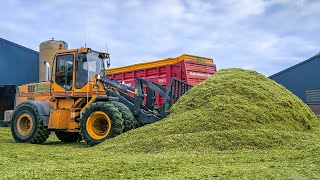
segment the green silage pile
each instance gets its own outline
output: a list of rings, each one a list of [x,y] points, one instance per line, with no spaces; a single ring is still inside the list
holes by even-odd
[[[113,139],[108,140],[95,148],[98,148],[118,151],[145,152],[168,152],[173,151],[192,152],[220,150],[257,149],[280,148],[298,148],[300,143],[308,139],[313,136],[317,128],[318,121],[316,117],[306,105],[297,97],[282,86],[254,71],[250,71],[241,69],[223,69],[200,84],[192,89],[178,100],[171,109],[171,113],[166,119],[123,134]]]

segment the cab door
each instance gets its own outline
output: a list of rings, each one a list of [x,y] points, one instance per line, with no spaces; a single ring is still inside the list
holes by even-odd
[[[75,54],[72,53],[68,54],[56,55],[56,64],[54,73],[53,77],[54,83],[53,87],[54,91],[54,97],[60,97],[67,98],[72,96],[73,87],[74,75],[74,55]]]
[[[70,130],[73,131],[78,126],[76,122],[71,121],[71,112],[70,110],[74,103],[74,100],[71,98],[73,93],[74,75],[75,70],[74,67],[74,53],[70,53],[66,54],[56,55],[55,64],[53,71],[53,76],[52,81],[53,79],[52,88],[53,96],[55,100],[50,103],[52,108],[48,125],[49,130],[50,129]]]

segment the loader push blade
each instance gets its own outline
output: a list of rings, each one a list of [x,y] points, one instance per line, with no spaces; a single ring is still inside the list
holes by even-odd
[[[184,94],[192,88],[193,86],[185,82],[175,78],[171,78],[165,95],[164,98],[163,110],[162,115],[164,117],[166,117],[169,113],[168,111],[171,106]]]
[[[116,97],[122,103],[128,107],[132,112],[137,120],[141,123],[152,123],[160,120],[166,117],[169,113],[169,108],[185,93],[193,87],[193,86],[185,82],[175,78],[171,78],[167,88],[154,82],[138,77],[136,77],[136,81],[134,89],[128,86],[121,84],[117,81],[103,78],[99,78],[100,81],[107,85],[117,88],[119,90],[119,94],[107,88],[105,90],[108,96],[112,97]],[[164,102],[160,107],[155,107],[155,103],[157,96],[157,94],[164,98]],[[132,93],[135,95],[132,97],[126,93]],[[160,109],[157,111],[154,109]]]
[[[175,78],[171,78],[167,88],[164,87],[156,83],[137,77],[136,80],[136,84],[135,91],[139,93],[135,93],[134,100],[134,112],[137,113],[142,105],[144,96],[144,88],[142,87],[146,87],[147,93],[145,106],[144,107],[150,110],[153,110],[155,106],[156,97],[156,93],[163,97],[164,101],[161,108],[160,109],[160,115],[161,119],[165,117],[169,114],[168,110],[183,94],[190,90],[193,86],[185,82]]]

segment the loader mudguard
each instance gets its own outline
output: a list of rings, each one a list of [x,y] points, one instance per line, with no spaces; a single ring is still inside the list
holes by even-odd
[[[51,107],[47,104],[43,102],[37,101],[27,101],[20,103],[23,104],[32,104],[37,110],[39,114],[43,121],[43,125],[45,126],[49,126],[48,125],[51,109]]]

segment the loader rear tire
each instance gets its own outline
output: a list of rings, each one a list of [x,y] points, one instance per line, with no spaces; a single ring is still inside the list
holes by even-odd
[[[124,119],[124,128],[123,132],[126,132],[132,129],[135,129],[137,125],[138,122],[137,121],[134,117],[133,113],[130,110],[127,106],[122,103],[121,103],[117,101],[113,101],[112,103],[117,107],[122,114],[122,118]]]
[[[111,138],[121,134],[124,128],[124,119],[122,118],[122,114],[119,110],[113,103],[107,102],[95,102],[90,105],[82,112],[80,120],[80,131],[82,138],[86,141],[88,145],[95,145],[100,143],[109,138]]]
[[[30,103],[26,102],[22,103],[16,107],[14,111],[12,116],[11,127],[11,131],[12,135],[16,142],[27,143],[39,144],[43,144],[47,139],[49,137],[50,133],[47,129],[43,124],[43,121],[36,107]]]
[[[79,132],[69,132],[59,131],[55,131],[56,137],[62,142],[79,142],[83,139],[82,138]]]

